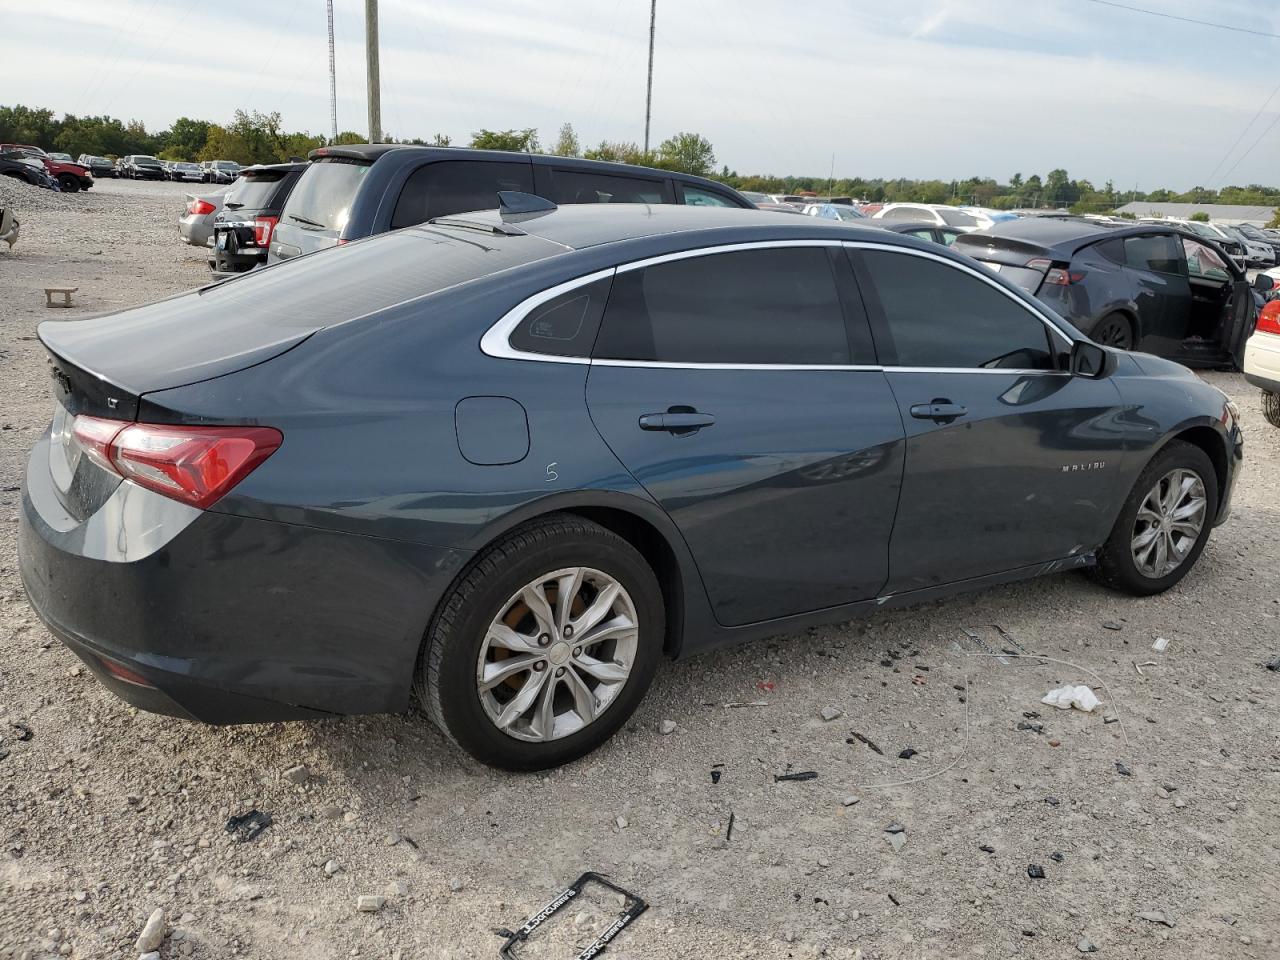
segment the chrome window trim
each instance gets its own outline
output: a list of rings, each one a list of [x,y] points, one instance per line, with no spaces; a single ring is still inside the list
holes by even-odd
[[[647,258],[618,265],[617,273],[628,272],[663,263],[717,254],[754,250],[800,247],[839,247],[845,242],[838,239],[821,239],[812,238],[806,239],[741,242],[695,248]]]
[[[890,244],[861,241],[841,241],[846,248],[865,249],[909,255],[936,261],[954,269],[967,273],[996,290],[1041,321],[1050,330],[1058,335],[1069,348],[1075,342],[1043,313],[1032,304],[1027,303],[980,270],[928,251]],[[965,369],[984,369],[982,368],[961,368]]]
[[[510,345],[509,339],[515,328],[537,307],[563,294],[614,275],[617,268],[607,268],[554,286],[523,300],[505,314],[485,332],[480,341],[481,352],[495,358],[587,365],[592,362],[590,357],[582,357],[532,353],[516,349]]]

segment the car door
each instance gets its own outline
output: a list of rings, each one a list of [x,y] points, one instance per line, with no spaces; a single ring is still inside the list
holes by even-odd
[[[885,376],[874,363],[868,329],[844,255],[837,244],[795,241],[710,248],[623,266],[615,278],[596,343],[587,385],[587,403],[597,429],[626,469],[673,518],[694,557],[717,619],[726,626],[757,622],[876,596],[888,572],[888,547],[902,474],[903,427]]]
[[[890,546],[890,577],[884,593],[899,593],[1079,556],[1104,541],[1114,514],[1122,449],[1120,394],[1113,382],[1073,377],[1059,367],[1070,341],[1024,300],[993,277],[937,253],[858,242],[850,249],[871,320],[878,354],[898,404],[907,437],[903,487]]]
[[[1168,232],[1124,237],[1125,270],[1132,287],[1132,299],[1139,311],[1139,329],[1135,331],[1133,348],[1168,356],[1177,354],[1187,333],[1191,317],[1191,290],[1187,277],[1186,260],[1177,236]]]

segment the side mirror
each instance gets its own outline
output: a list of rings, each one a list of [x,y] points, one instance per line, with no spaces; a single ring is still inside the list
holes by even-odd
[[[1253,288],[1260,293],[1264,293],[1272,291],[1276,287],[1276,283],[1275,279],[1265,274],[1260,272],[1255,277],[1252,284]]]
[[[1074,376],[1091,379],[1102,379],[1108,377],[1114,370],[1116,363],[1114,355],[1104,348],[1090,341],[1080,340],[1074,342],[1070,355],[1070,373]]]

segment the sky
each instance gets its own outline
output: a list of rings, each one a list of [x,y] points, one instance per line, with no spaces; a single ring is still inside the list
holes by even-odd
[[[1122,190],[1280,182],[1280,40],[1153,17],[1085,0],[686,0],[658,0],[652,128],[654,144],[677,131],[698,131],[713,143],[717,160],[740,173],[926,178],[1044,174],[1053,168]],[[58,114],[110,114],[163,130],[179,115],[226,122],[236,108],[281,112],[286,128],[326,133],[330,124],[325,0],[55,0],[0,0],[5,55],[0,63],[0,103],[52,108]],[[649,0],[380,0],[382,128],[395,137],[447,135],[463,146],[475,130],[537,127],[546,146],[569,121],[584,142],[643,141]],[[366,132],[363,0],[335,0],[338,127]],[[1268,0],[1126,0],[1131,5],[1280,35],[1280,5]]]

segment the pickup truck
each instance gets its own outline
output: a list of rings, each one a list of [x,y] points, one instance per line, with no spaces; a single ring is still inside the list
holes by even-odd
[[[50,175],[57,181],[62,192],[75,192],[82,189],[87,190],[93,186],[94,180],[89,170],[84,165],[52,159],[44,150],[36,146],[19,144],[0,144],[0,152],[12,151],[25,154],[42,162]]]

